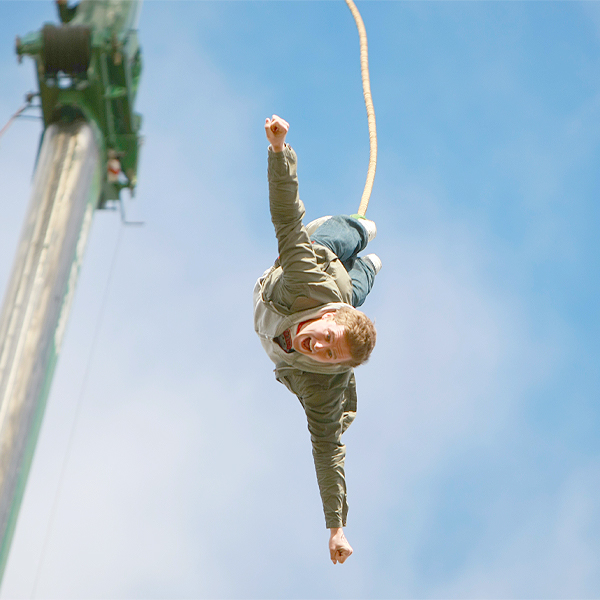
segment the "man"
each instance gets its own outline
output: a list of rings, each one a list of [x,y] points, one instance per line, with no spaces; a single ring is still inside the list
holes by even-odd
[[[382,264],[376,255],[357,256],[376,235],[374,222],[357,216],[323,217],[305,227],[302,222],[305,207],[299,198],[295,152],[284,142],[290,125],[275,114],[272,119],[266,119],[265,130],[269,141],[268,168],[270,211],[278,242],[279,256],[274,265],[258,280],[254,290],[254,315],[255,329],[265,350],[276,366],[275,377],[298,397],[306,413],[313,450],[313,456],[327,526],[330,530],[329,549],[332,563],[343,563],[353,552],[343,533],[348,509],[344,469],[345,449],[340,437],[353,420],[356,412],[356,389],[353,368],[367,361],[375,343],[376,335],[372,322],[355,308],[363,303]]]

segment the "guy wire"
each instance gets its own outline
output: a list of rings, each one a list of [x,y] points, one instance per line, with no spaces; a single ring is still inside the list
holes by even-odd
[[[100,332],[103,322],[109,293],[123,235],[124,225],[120,223],[117,241],[115,246],[108,277],[103,294],[100,310],[98,315],[82,383],[75,409],[75,413],[68,439],[67,447],[61,468],[58,484],[53,503],[35,578],[31,598],[35,599],[48,547],[50,537],[54,523],[67,468],[71,453],[76,430],[83,402]]]
[[[16,118],[18,118],[26,109],[30,107],[33,98],[36,94],[31,93],[26,95],[27,102],[22,106],[12,115],[4,126],[0,130],[0,139],[4,135]]]

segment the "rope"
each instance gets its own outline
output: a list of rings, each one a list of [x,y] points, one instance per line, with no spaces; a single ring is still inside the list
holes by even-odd
[[[364,216],[366,212],[372,190],[375,175],[377,158],[377,140],[375,114],[371,95],[368,62],[368,55],[367,36],[363,21],[359,12],[353,0],[345,0],[355,20],[359,34],[360,44],[360,54],[361,72],[364,98],[367,112],[370,144],[370,157],[366,183],[361,199],[358,214]]]

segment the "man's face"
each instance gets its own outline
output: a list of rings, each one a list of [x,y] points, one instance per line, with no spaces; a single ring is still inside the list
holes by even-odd
[[[305,355],[318,362],[333,364],[347,362],[352,358],[344,335],[345,327],[336,323],[334,319],[334,313],[326,313],[320,318],[305,325],[293,340],[293,348],[298,352]]]

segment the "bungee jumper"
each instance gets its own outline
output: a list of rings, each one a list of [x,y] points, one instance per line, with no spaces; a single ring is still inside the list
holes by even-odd
[[[332,563],[344,563],[353,551],[344,534],[348,509],[344,466],[346,449],[340,438],[355,418],[357,405],[356,386],[353,368],[367,361],[375,345],[377,332],[370,319],[356,308],[363,304],[381,267],[381,260],[374,254],[358,256],[376,236],[376,224],[360,215],[323,217],[303,226],[304,206],[298,194],[297,160],[295,152],[285,141],[290,125],[275,114],[264,122],[268,142],[268,174],[270,211],[278,243],[279,258],[258,280],[254,289],[254,326],[263,347],[275,365],[275,378],[297,396],[306,413],[316,473],[327,526],[330,530],[329,547]]]
[[[270,208],[279,248],[279,257],[257,282],[254,289],[254,324],[264,349],[275,364],[275,377],[297,396],[306,413],[318,483],[327,525],[330,530],[329,549],[332,563],[344,563],[353,551],[343,532],[348,511],[344,466],[346,449],[340,438],[355,418],[357,401],[353,368],[367,361],[375,345],[376,332],[372,322],[356,308],[364,302],[382,265],[378,255],[357,256],[376,235],[375,223],[365,218],[376,170],[377,156],[376,122],[370,86],[367,35],[360,13],[352,0],[345,0],[355,21],[359,35],[361,74],[369,131],[370,156],[366,182],[357,214],[347,216],[323,217],[303,226],[304,207],[299,198],[295,151],[284,142],[290,125],[276,115],[265,121],[265,131],[270,144],[268,152],[268,171]]]

